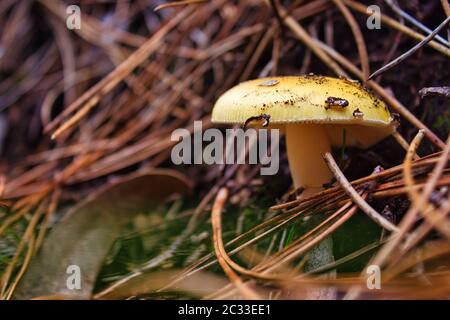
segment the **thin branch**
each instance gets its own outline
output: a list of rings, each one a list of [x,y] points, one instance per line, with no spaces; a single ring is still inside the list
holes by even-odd
[[[384,266],[393,253],[398,251],[399,246],[402,240],[406,236],[416,220],[419,209],[415,206],[410,206],[409,210],[407,211],[399,225],[399,232],[391,234],[387,242],[369,263],[370,264],[378,265],[380,268]],[[448,137],[446,146],[434,168],[432,173],[423,190],[419,202],[419,206],[427,202],[439,179],[448,161],[448,157],[450,153],[450,134]],[[348,299],[352,300],[358,298],[361,292],[361,286],[355,286],[349,290],[344,299]]]
[[[378,70],[372,74],[369,78],[370,79],[379,75],[389,70],[397,65],[412,55],[418,50],[432,40],[438,33],[441,30],[450,22],[450,16],[449,16],[429,35],[424,39],[412,48],[400,56]]]
[[[393,224],[386,219],[368,204],[352,186],[345,176],[339,168],[332,155],[328,151],[324,156],[324,158],[335,177],[347,194],[361,210],[365,212],[372,220],[385,229],[393,232],[397,232],[398,228]]]
[[[381,14],[382,23],[387,25],[393,28],[398,30],[404,34],[410,37],[419,41],[424,40],[425,36],[421,34],[391,18],[384,14]],[[359,12],[366,15],[370,15],[371,13],[367,11],[367,6],[360,3],[356,1],[350,0],[343,0],[346,5]],[[450,49],[437,42],[433,40],[427,44],[431,47],[445,55],[450,57]]]
[[[427,97],[430,96],[437,96],[441,97],[450,98],[450,87],[427,87],[429,88],[424,88],[419,91],[419,94],[421,98]]]
[[[432,30],[426,26],[409,14],[403,10],[391,0],[385,0],[385,1],[392,10],[401,17],[408,21],[412,24],[428,34],[432,33]],[[448,47],[450,46],[450,43],[445,39],[438,35],[435,36],[436,40],[442,43]],[[441,1],[445,1],[447,0],[443,0]]]

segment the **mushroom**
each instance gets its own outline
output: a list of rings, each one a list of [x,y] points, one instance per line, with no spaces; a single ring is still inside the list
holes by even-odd
[[[348,146],[366,148],[389,136],[395,129],[395,122],[384,103],[365,89],[357,82],[342,78],[335,78],[312,75],[306,76],[298,76],[263,78],[244,82],[225,92],[217,101],[212,112],[212,123],[248,124],[254,120],[265,120],[264,126],[281,129],[285,134],[288,160],[294,187],[304,189],[299,198],[305,198],[323,190],[323,185],[332,181],[332,175],[322,156],[334,146],[341,146],[344,142]],[[310,271],[334,261],[331,237],[325,239],[309,252],[309,258],[305,266],[305,271]],[[308,293],[308,298],[319,299],[334,299],[336,295],[334,288],[323,288]],[[319,215],[312,218],[308,224],[311,229],[324,218]],[[345,142],[343,132],[345,128]]]
[[[307,197],[323,189],[323,185],[330,182],[333,176],[322,157],[333,146],[341,146],[344,142],[342,133],[345,128],[345,145],[366,148],[378,142],[389,135],[395,130],[394,121],[384,103],[356,82],[342,78],[335,78],[313,75],[297,76],[264,78],[244,82],[232,88],[223,94],[217,101],[212,112],[212,123],[247,124],[249,119],[270,118],[269,128],[281,128],[285,133],[288,159],[292,178],[295,188],[300,188],[304,190],[301,197]]]

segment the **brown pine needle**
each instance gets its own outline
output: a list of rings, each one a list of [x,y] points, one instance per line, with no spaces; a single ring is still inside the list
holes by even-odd
[[[73,120],[68,120],[68,124],[60,126],[52,136],[53,140],[65,130],[76,123],[93,108],[98,100],[113,89],[117,84],[127,76],[153,52],[157,49],[163,38],[167,33],[192,12],[193,8],[189,7],[178,14],[154,34],[140,47],[107,76],[94,86],[87,91],[79,98],[75,101],[51,122],[45,128],[46,133],[52,130],[61,123],[63,119],[79,108],[81,108],[75,115]]]
[[[278,5],[276,0],[269,0],[271,6],[274,12],[276,18],[278,22],[280,30],[282,35],[284,34],[284,27],[283,18],[282,18],[278,8]]]
[[[441,0],[441,3],[445,13],[448,16],[450,16],[450,6],[448,0]]]
[[[347,76],[346,72],[335,62],[322,50],[317,46],[304,28],[293,18],[292,18],[284,8],[280,6],[279,9],[280,12],[283,17],[285,24],[294,34],[298,39],[302,42],[320,59],[337,75],[342,76]]]
[[[420,195],[414,187],[416,184],[413,177],[411,164],[413,155],[420,144],[424,135],[422,130],[420,130],[413,140],[405,158],[404,165],[404,175],[405,187],[407,188],[409,197],[412,204],[425,218],[428,223],[446,237],[448,237],[449,231],[448,223],[443,222],[444,215],[439,215],[434,212],[434,206],[430,204],[429,199],[425,202],[420,200]]]
[[[397,131],[395,131],[392,135],[400,145],[405,151],[408,151],[409,147],[409,145],[408,143],[402,135]],[[416,152],[413,157],[414,160],[417,160],[421,157],[419,157]]]
[[[415,206],[410,206],[399,225],[399,232],[391,234],[387,242],[369,263],[370,264],[378,265],[380,268],[384,267],[389,260],[398,250],[401,242],[408,233],[416,220],[419,209]],[[450,134],[448,137],[446,146],[434,168],[424,188],[418,201],[420,207],[427,202],[432,192],[436,186],[439,178],[447,163],[450,152]],[[345,298],[352,300],[358,298],[361,292],[361,286],[356,286],[349,290]]]
[[[411,143],[409,147],[403,164],[404,166],[404,171],[403,169],[404,175],[405,187],[407,188],[410,198],[413,203],[416,203],[418,195],[415,191],[414,187],[415,183],[412,172],[412,161],[417,149],[419,146],[424,136],[424,131],[420,129],[414,138]]]
[[[240,292],[244,298],[254,300],[259,300],[262,298],[243,281],[231,268],[223,257],[225,249],[224,250],[222,239],[221,214],[224,205],[228,196],[228,190],[225,188],[221,188],[218,193],[215,200],[213,206],[211,220],[212,218],[213,238],[214,248],[217,259],[219,263],[223,270],[230,280]]]
[[[354,36],[356,43],[360,59],[363,75],[363,81],[365,82],[369,77],[370,72],[369,59],[366,46],[363,35],[359,26],[356,20],[350,11],[342,1],[343,0],[332,0],[342,13],[349,25]]]
[[[171,8],[186,5],[202,3],[207,1],[209,0],[183,0],[185,1],[180,1],[167,3],[165,4],[161,4],[156,7],[155,6],[154,12],[156,12],[167,8]]]

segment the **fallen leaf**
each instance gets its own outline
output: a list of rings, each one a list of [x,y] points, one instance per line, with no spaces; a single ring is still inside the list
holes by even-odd
[[[28,299],[45,296],[69,296],[75,299],[89,299],[98,273],[106,255],[125,224],[136,214],[147,211],[174,194],[187,194],[191,189],[191,185],[185,176],[173,170],[165,169],[152,169],[116,179],[81,203],[70,210],[60,222],[54,228],[46,239],[41,250],[33,259],[28,270],[15,293],[14,299]],[[70,289],[71,272],[67,273],[68,267],[74,265],[80,267],[81,285],[80,289]]]

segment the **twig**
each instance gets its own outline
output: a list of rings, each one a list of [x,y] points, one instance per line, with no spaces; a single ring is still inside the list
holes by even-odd
[[[393,232],[397,232],[398,228],[393,224],[386,219],[368,204],[352,186],[345,176],[339,168],[332,155],[328,151],[324,156],[324,157],[330,169],[333,173],[335,177],[338,181],[347,194],[361,210],[365,212],[372,220],[385,229]]]
[[[401,241],[409,231],[415,222],[419,209],[415,206],[411,206],[403,218],[399,225],[399,232],[391,234],[388,241],[377,254],[369,263],[370,264],[378,265],[380,268],[384,266],[393,253],[398,249]],[[450,135],[449,135],[445,149],[442,153],[429,179],[422,192],[421,196],[418,201],[420,206],[427,202],[436,185],[439,178],[448,160],[448,157],[450,153]],[[348,299],[356,299],[359,295],[361,291],[361,287],[357,286],[350,289],[345,298]]]
[[[385,0],[385,1],[392,10],[400,16],[428,34],[432,33],[432,30],[403,10],[398,6],[391,0]],[[447,47],[450,46],[450,43],[439,35],[436,35],[436,40],[446,45]],[[445,1],[447,0],[442,0]]]
[[[383,73],[397,65],[409,57],[422,47],[432,40],[437,34],[440,30],[444,28],[450,21],[450,16],[449,16],[429,35],[424,39],[412,48],[400,56],[378,70],[371,75],[370,75],[369,79],[370,79],[379,75]]]
[[[332,187],[309,197],[301,200],[297,199],[284,203],[272,206],[269,210],[274,211],[290,208],[306,203],[313,201],[318,200],[323,203],[324,197],[335,197],[338,191],[339,187]],[[383,179],[391,178],[401,173],[403,169],[403,165],[400,165],[387,169],[378,173],[374,173],[368,176],[352,181],[351,184],[355,186],[372,181],[378,179],[385,178]],[[421,160],[414,163],[415,168],[432,165],[438,162],[438,160],[442,153],[436,153],[431,156],[423,157],[422,156]],[[332,199],[335,201],[335,198]]]
[[[447,98],[450,98],[450,87],[427,87],[429,88],[424,88],[419,91],[419,94],[421,98],[427,97],[430,96],[439,96]]]
[[[426,37],[421,34],[404,25],[393,19],[387,16],[388,15],[381,14],[381,19],[383,23],[402,32],[404,34],[412,38],[421,41]],[[367,10],[367,6],[360,3],[356,1],[350,0],[343,0],[346,5],[359,12],[366,15],[371,15]],[[450,57],[450,49],[444,46],[437,42],[432,40],[427,44],[431,47],[445,55]]]

